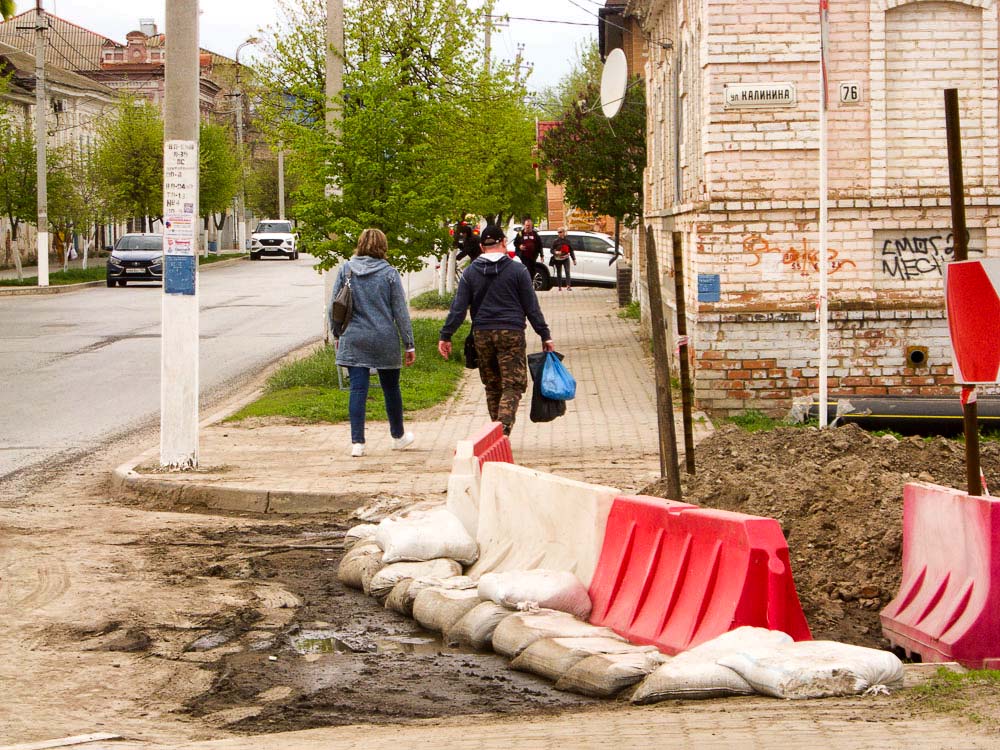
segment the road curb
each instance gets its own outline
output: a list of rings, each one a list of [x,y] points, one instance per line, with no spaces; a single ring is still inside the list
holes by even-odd
[[[7,296],[21,296],[62,294],[79,291],[90,287],[103,286],[107,283],[104,279],[89,282],[41,287],[34,286],[28,287],[0,287],[0,297]],[[199,273],[212,269],[230,266],[248,260],[247,255],[227,260],[199,266]]]
[[[357,509],[374,498],[370,493],[352,492],[317,492],[267,489],[234,485],[221,486],[194,481],[180,482],[138,472],[135,467],[158,462],[159,448],[152,448],[112,470],[110,486],[112,497],[132,499],[155,500],[178,506],[190,506],[229,511],[288,515],[326,513]],[[202,428],[218,423],[258,397],[263,391],[258,385],[243,395],[221,406],[201,422]],[[314,340],[284,355],[263,369],[257,379],[262,382],[272,372],[285,363],[305,355],[321,344],[321,340]]]
[[[155,459],[155,452],[151,451],[138,458],[114,468],[111,479],[111,492],[114,497],[161,501],[176,506],[188,506],[229,511],[288,515],[327,513],[357,509],[372,499],[371,494],[352,492],[331,493],[266,489],[236,486],[215,486],[210,484],[188,483],[159,479],[147,474],[140,474],[135,469],[145,461]]]

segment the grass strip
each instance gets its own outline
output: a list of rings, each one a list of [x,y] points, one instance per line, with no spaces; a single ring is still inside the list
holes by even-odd
[[[342,422],[348,420],[348,391],[339,389],[334,348],[324,347],[311,355],[281,368],[269,378],[264,395],[232,416],[226,421],[237,421],[253,417],[283,417],[312,422]],[[443,319],[413,319],[417,359],[413,366],[403,370],[401,384],[404,412],[409,413],[442,403],[453,393],[464,370],[462,358],[463,344],[469,328],[466,322],[453,337],[453,353],[449,360],[442,359],[437,351],[438,336]],[[369,390],[367,418],[371,420],[386,420],[382,394],[374,376]]]

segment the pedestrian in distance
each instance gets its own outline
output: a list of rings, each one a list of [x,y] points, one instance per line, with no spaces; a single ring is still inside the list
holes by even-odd
[[[504,232],[497,226],[490,225],[484,230],[480,239],[483,252],[463,273],[446,321],[440,332],[438,350],[442,357],[449,358],[452,351],[451,339],[471,308],[472,326],[480,378],[484,386],[490,418],[502,423],[504,434],[509,435],[514,423],[519,402],[527,387],[527,370],[525,333],[527,320],[542,340],[544,351],[554,351],[555,345],[539,305],[527,268],[507,256]]]
[[[569,241],[566,237],[566,228],[560,227],[557,232],[557,237],[550,251],[550,264],[556,272],[559,292],[563,291],[563,274],[565,274],[567,291],[572,291],[570,268],[570,262],[576,266],[575,254]]]
[[[351,429],[352,457],[365,456],[365,430],[366,406],[371,370],[377,371],[388,418],[393,449],[400,451],[414,442],[414,434],[404,430],[402,398],[400,388],[401,365],[410,366],[416,361],[414,337],[407,304],[407,299],[400,275],[386,260],[388,249],[386,236],[381,230],[370,228],[361,232],[355,254],[339,271],[327,309],[327,314],[333,331],[333,302],[346,282],[350,284],[353,306],[352,318],[336,343],[336,364],[347,368],[350,382],[349,411]],[[400,339],[406,352],[401,357]]]
[[[474,227],[464,219],[457,225],[455,233],[455,244],[459,251],[456,256],[456,262],[460,261],[467,256],[472,262],[481,254],[480,241],[476,234]]]
[[[515,251],[529,272],[530,277],[533,281],[537,274],[537,263],[544,263],[544,251],[541,239],[534,227],[532,219],[529,217],[524,220],[523,228],[516,236],[514,240]]]

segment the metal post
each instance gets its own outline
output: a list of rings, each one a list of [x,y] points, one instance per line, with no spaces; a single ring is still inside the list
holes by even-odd
[[[49,240],[47,210],[47,119],[48,103],[45,79],[45,65],[46,45],[45,32],[47,24],[41,0],[36,0],[36,23],[35,27],[36,49],[36,91],[35,120],[37,188],[37,249],[38,287],[49,287]]]
[[[327,0],[326,6],[327,12],[325,73],[326,119],[327,130],[331,137],[339,138],[338,124],[342,118],[342,102],[344,41],[343,0]],[[331,334],[325,310],[325,305],[332,295],[335,275],[331,270],[324,272],[324,325],[327,341],[331,341]],[[331,175],[326,188],[328,196],[338,193],[340,188]]]
[[[958,89],[946,89],[944,93],[946,128],[954,255],[955,262],[968,260],[968,235],[965,210]],[[974,496],[982,495],[977,403],[975,386],[963,385],[961,398],[963,406],[968,494]]]
[[[656,384],[658,434],[659,438],[661,475],[668,480],[667,499],[682,500],[670,380],[669,353],[666,343],[662,296],[654,234],[651,226],[646,226],[646,233],[647,285],[648,283]]]
[[[825,428],[828,423],[828,332],[829,326],[828,301],[828,152],[827,115],[827,78],[826,57],[828,46],[828,0],[820,0],[820,66],[819,125],[819,213],[818,217],[819,251],[818,258],[819,286],[817,312],[819,327],[819,402],[818,415],[820,428]]]
[[[164,279],[162,301],[161,368],[161,432],[160,461],[165,467],[192,468],[198,464],[199,372],[199,300],[197,292],[197,241],[199,102],[199,0],[172,0],[166,4],[166,36],[164,137]]]
[[[693,406],[693,390],[690,373],[686,310],[682,236],[681,232],[673,232],[672,237],[674,265],[677,324],[677,332],[679,340],[679,349],[680,375],[686,473],[695,475],[695,453],[692,416]]]
[[[277,164],[278,172],[278,207],[279,219],[285,219],[285,200],[284,169],[284,152],[283,148],[279,148],[278,153],[278,160]]]
[[[237,250],[241,253],[246,252],[246,220],[245,167],[243,131],[243,111],[241,77],[240,52],[245,46],[258,43],[258,38],[250,37],[237,47],[235,55],[236,68],[234,97],[236,104],[236,119],[239,167],[239,180],[237,226]]]

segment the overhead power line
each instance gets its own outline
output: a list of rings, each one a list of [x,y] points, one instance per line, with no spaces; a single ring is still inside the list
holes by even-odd
[[[556,19],[547,19],[530,17],[512,16],[505,15],[501,16],[489,16],[493,18],[534,22],[578,26],[586,26],[591,27],[598,25],[592,22],[584,22],[568,21]]]

